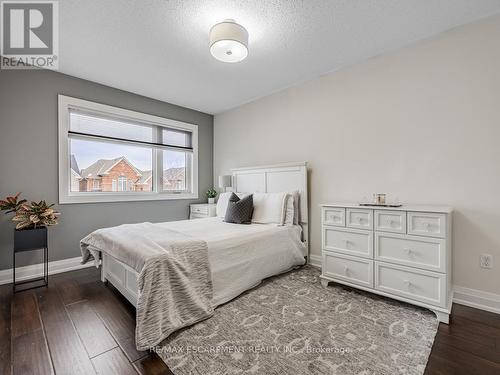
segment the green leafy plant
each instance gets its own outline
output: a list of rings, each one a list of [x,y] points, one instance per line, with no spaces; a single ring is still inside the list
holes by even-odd
[[[206,193],[207,198],[215,198],[217,196],[217,192],[214,188],[210,188]]]
[[[16,223],[16,230],[29,229],[36,229],[36,228],[52,226],[58,224],[58,218],[60,213],[53,209],[53,204],[48,204],[43,200],[39,202],[34,202],[28,203],[26,199],[19,200],[20,192],[16,196],[8,197],[4,200],[0,200],[0,210],[5,211],[6,214],[11,213],[16,213],[12,219]]]

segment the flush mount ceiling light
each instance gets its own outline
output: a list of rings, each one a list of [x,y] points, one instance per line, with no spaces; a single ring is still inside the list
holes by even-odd
[[[213,26],[210,31],[210,53],[218,60],[230,63],[240,62],[246,58],[248,54],[248,33],[246,29],[231,19],[228,19]]]

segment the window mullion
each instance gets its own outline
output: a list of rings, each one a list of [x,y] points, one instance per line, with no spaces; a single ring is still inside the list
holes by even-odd
[[[188,154],[184,154],[185,162],[185,192],[190,192],[193,190],[192,187],[192,155]]]
[[[153,150],[154,155],[153,156],[153,176],[155,183],[154,191],[159,194],[162,190],[163,164],[162,152],[164,152],[159,148],[155,147]],[[159,126],[153,129],[153,139],[158,143],[162,143],[162,130]]]

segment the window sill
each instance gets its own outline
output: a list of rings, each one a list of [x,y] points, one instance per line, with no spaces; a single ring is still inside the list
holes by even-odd
[[[136,193],[112,194],[108,195],[108,193],[94,194],[90,191],[89,193],[79,194],[71,194],[59,197],[59,204],[72,204],[95,203],[131,202],[144,201],[160,201],[167,200],[198,199],[198,193],[156,193],[152,194],[148,193]]]

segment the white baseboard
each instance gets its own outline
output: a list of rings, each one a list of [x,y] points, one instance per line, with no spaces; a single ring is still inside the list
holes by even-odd
[[[492,293],[482,291],[459,286],[454,286],[454,293],[453,302],[459,304],[495,313],[500,314],[500,295]]]
[[[321,268],[322,262],[322,257],[317,255],[309,255],[308,259],[308,263],[313,266],[319,268]]]
[[[454,285],[453,290],[454,294],[453,299],[454,303],[460,304],[479,309],[500,314],[500,295],[464,287]],[[49,262],[49,275],[61,273],[94,266],[94,262],[89,262],[86,264],[81,264],[81,256],[67,259]],[[21,281],[33,278],[43,276],[43,263],[16,268],[16,281]],[[7,284],[12,282],[12,268],[5,270],[0,270],[0,285]],[[309,264],[315,267],[321,268],[322,257],[317,255],[309,255]]]
[[[49,262],[49,275],[61,273],[94,266],[94,262],[92,261],[85,264],[81,264],[81,257],[71,258]],[[16,268],[16,281],[20,281],[43,276],[43,263]],[[13,273],[12,269],[8,269],[4,270],[0,270],[0,285],[5,284],[12,283],[12,277]]]
[[[460,304],[490,312],[500,314],[500,295],[464,287],[458,286],[453,286],[453,303]],[[309,255],[309,264],[315,267],[321,268],[322,261],[322,257],[317,255]]]

